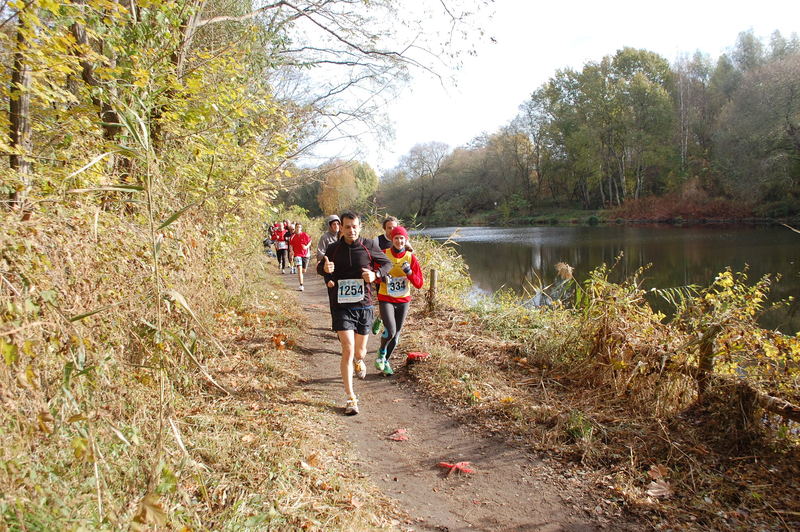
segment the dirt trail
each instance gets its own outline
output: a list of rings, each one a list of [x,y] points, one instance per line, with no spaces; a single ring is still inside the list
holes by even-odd
[[[365,381],[354,379],[361,412],[358,416],[340,416],[341,435],[352,442],[361,460],[361,467],[386,494],[398,501],[400,507],[416,519],[404,525],[407,529],[445,531],[478,530],[505,531],[570,531],[597,530],[611,524],[593,519],[581,509],[594,506],[583,499],[580,485],[568,481],[553,471],[549,465],[520,450],[472,431],[434,409],[404,381],[402,368],[393,378],[379,375],[373,364],[379,336],[371,336],[367,360],[368,374]],[[321,279],[309,269],[305,292],[297,292],[299,301],[309,320],[309,327],[298,341],[298,348],[304,360],[306,378],[302,388],[317,398],[335,406],[337,412],[342,413],[344,395],[339,374],[339,344],[331,330],[327,296]],[[475,470],[475,474],[465,475],[454,472],[448,476],[445,470],[435,465],[442,462],[470,461]],[[408,441],[392,441],[387,437],[399,428],[407,429]],[[403,365],[405,352],[400,345],[393,358],[395,368]],[[296,278],[286,275],[287,287],[296,287]]]

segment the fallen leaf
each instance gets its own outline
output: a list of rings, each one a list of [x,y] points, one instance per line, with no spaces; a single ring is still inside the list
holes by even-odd
[[[662,498],[666,498],[671,497],[673,493],[670,484],[662,479],[658,479],[651,482],[648,486],[646,494],[653,497]]]
[[[47,434],[52,434],[53,432],[54,419],[51,413],[47,411],[42,411],[38,414],[37,418],[39,430]]]
[[[394,432],[387,438],[394,441],[406,441],[409,439],[407,434],[407,430],[404,428],[399,428]]]
[[[352,508],[352,509],[356,509],[362,506],[363,502],[359,500],[356,496],[351,496],[350,501],[349,501]]]
[[[140,508],[133,520],[135,523],[144,524],[153,524],[159,527],[165,527],[167,520],[167,516],[158,500],[158,496],[155,494],[149,494],[144,497],[140,504]]]
[[[669,475],[670,471],[666,466],[658,464],[660,465],[652,465],[649,470],[648,474],[652,479],[656,480],[661,479],[665,479]]]
[[[440,462],[436,465],[443,468],[448,469],[448,476],[456,471],[464,474],[474,473],[473,469],[469,468],[471,462],[465,461],[454,463]]]

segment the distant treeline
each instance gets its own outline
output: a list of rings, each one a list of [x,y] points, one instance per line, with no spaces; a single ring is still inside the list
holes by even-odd
[[[382,179],[376,195],[380,208],[408,219],[420,219],[430,223],[486,218],[499,221],[531,217],[544,208],[567,207],[590,209],[620,207],[645,216],[659,200],[678,211],[692,204],[697,216],[750,216],[783,217],[800,214],[800,41],[795,33],[787,40],[776,30],[767,44],[749,32],[740,33],[735,46],[716,60],[700,52],[671,64],[655,52],[626,48],[578,70],[561,69],[521,104],[519,114],[506,126],[454,150],[438,141],[417,145]],[[714,208],[712,213],[703,212],[703,204]]]

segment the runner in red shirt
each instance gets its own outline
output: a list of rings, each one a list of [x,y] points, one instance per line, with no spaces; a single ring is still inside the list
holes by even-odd
[[[303,232],[302,224],[298,222],[295,226],[294,234],[290,238],[289,242],[294,258],[294,264],[297,270],[299,284],[298,291],[304,291],[304,274],[307,269],[310,251],[311,242],[311,238],[307,233]]]

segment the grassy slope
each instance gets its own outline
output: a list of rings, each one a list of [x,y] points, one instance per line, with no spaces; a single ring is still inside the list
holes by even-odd
[[[3,359],[0,372],[0,530],[39,530],[151,528],[234,530],[248,529],[369,530],[392,526],[390,507],[352,465],[350,450],[338,441],[330,427],[336,424],[327,408],[308,401],[297,388],[297,359],[288,348],[304,319],[268,272],[257,239],[222,247],[217,239],[187,219],[185,225],[175,224],[162,245],[162,271],[166,289],[182,293],[194,317],[176,300],[160,299],[160,315],[156,309],[148,251],[140,224],[102,212],[96,224],[85,211],[65,209],[21,224],[9,217],[0,220],[3,284],[0,290]],[[68,319],[99,308],[101,312],[73,321]]]

